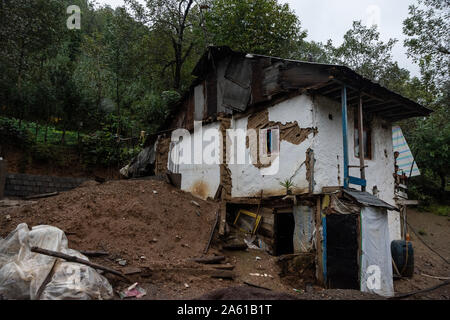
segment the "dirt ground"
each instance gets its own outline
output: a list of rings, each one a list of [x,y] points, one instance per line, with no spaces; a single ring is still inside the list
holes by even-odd
[[[35,175],[44,175],[79,178],[100,177],[106,179],[120,179],[120,174],[118,169],[116,166],[108,168],[99,166],[94,168],[87,169],[81,164],[79,156],[73,151],[69,149],[67,151],[64,155],[64,159],[63,163],[57,164],[42,163],[34,161],[29,157],[28,158],[24,155],[23,151],[17,150],[9,146],[6,151],[4,150],[4,157],[8,162],[8,173],[21,173]],[[24,157],[26,160],[26,165],[24,165]]]
[[[407,214],[409,223],[419,235],[417,236],[411,229],[409,231],[414,250],[414,257],[415,269],[413,279],[403,279],[394,281],[394,286],[396,293],[416,291],[440,284],[442,280],[431,278],[428,276],[450,278],[450,265],[429,249],[419,239],[419,237],[448,261],[450,261],[450,217],[439,216],[429,212],[421,212],[414,209],[409,209]],[[416,295],[408,299],[426,300],[430,299],[437,300],[446,300],[450,299],[450,286],[445,286],[434,291]]]
[[[18,223],[27,223],[29,227],[44,224],[58,227],[66,232],[70,248],[87,251],[107,251],[109,256],[90,259],[92,261],[121,271],[129,277],[131,284],[114,276],[106,275],[117,292],[137,281],[148,293],[142,299],[297,299],[347,300],[380,299],[380,297],[353,290],[326,290],[307,281],[284,276],[277,258],[258,250],[236,251],[223,251],[217,238],[213,242],[207,256],[225,256],[226,260],[218,267],[232,270],[219,270],[216,266],[199,264],[191,261],[192,258],[202,257],[220,204],[212,201],[204,201],[160,181],[150,180],[122,180],[103,183],[89,182],[74,190],[63,193],[55,197],[26,202],[0,202],[0,236],[4,237],[17,227]],[[439,284],[440,280],[423,277],[421,273],[449,277],[449,267],[412,236],[416,261],[416,273],[412,279],[394,281],[397,292],[407,292]],[[411,211],[408,220],[417,230],[426,231],[424,239],[434,248],[449,258],[448,228],[450,220],[445,217]],[[449,299],[449,288],[445,287],[428,294],[415,296],[414,299]],[[125,265],[120,265],[118,260],[126,260]],[[250,285],[266,288],[260,290]],[[227,279],[231,272],[234,279]]]

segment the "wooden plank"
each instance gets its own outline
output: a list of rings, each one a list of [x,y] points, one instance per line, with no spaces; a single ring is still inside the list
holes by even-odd
[[[321,208],[321,198],[317,196],[316,203],[316,224],[315,222],[316,230],[315,234],[316,252],[316,276],[317,280],[320,284],[324,285],[323,268],[323,260],[322,243],[322,239],[321,234],[319,231],[322,225]]]
[[[58,195],[59,195],[59,192],[51,192],[53,193],[49,193],[34,195],[28,196],[24,198],[24,199],[28,200],[44,198],[51,197]]]
[[[85,265],[86,265],[95,269],[101,270],[105,272],[117,275],[129,281],[129,279],[127,278],[120,272],[104,266],[99,265],[83,259],[81,259],[75,256],[71,256],[63,253],[44,249],[37,247],[32,247],[30,252],[33,252],[62,259],[66,260],[66,261],[78,263]]]
[[[226,270],[217,270],[217,271],[212,273],[211,276],[212,278],[229,279],[234,279],[235,275],[236,274],[232,271]]]
[[[219,211],[216,211],[216,218],[211,230],[210,236],[205,249],[204,252],[204,254],[207,254],[208,251],[214,235],[216,229],[218,224],[220,215],[219,216]]]
[[[224,270],[232,270],[236,267],[234,265],[228,264],[219,264],[221,265],[217,265],[211,266],[215,269]]]
[[[191,261],[202,264],[215,264],[222,263],[226,258],[223,256],[212,256],[208,257],[205,257],[189,259],[189,261]]]
[[[225,235],[226,217],[226,202],[224,201],[222,201],[220,209],[219,231],[219,235],[223,236]]]
[[[334,193],[339,192],[344,188],[342,187],[339,186],[335,187],[323,187],[322,189],[322,193]]]
[[[396,204],[402,205],[406,205],[406,206],[410,205],[415,206],[415,205],[419,205],[419,201],[417,200],[407,200],[401,199],[396,201],[398,203]]]

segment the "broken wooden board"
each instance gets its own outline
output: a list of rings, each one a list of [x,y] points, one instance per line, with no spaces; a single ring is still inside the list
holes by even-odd
[[[234,270],[235,266],[230,264],[221,264],[219,265],[215,265],[211,266],[215,269],[224,270]]]
[[[213,256],[209,257],[205,257],[189,259],[189,261],[191,261],[202,264],[219,264],[225,260],[226,258],[223,256]]]
[[[231,271],[225,270],[222,270],[214,272],[211,275],[212,278],[229,279],[233,280],[235,277],[235,273]]]
[[[216,213],[216,218],[214,223],[212,227],[212,228],[208,242],[204,251],[204,254],[207,254],[208,251],[214,235],[216,229],[218,224],[220,215],[218,210]]]
[[[229,243],[231,244],[226,244],[222,245],[222,249],[224,250],[233,251],[242,251],[247,249],[248,248],[247,244],[243,243]]]
[[[38,199],[50,197],[54,196],[59,195],[59,192],[54,192],[50,193],[47,193],[43,194],[33,195],[25,197],[23,198],[26,200]]]

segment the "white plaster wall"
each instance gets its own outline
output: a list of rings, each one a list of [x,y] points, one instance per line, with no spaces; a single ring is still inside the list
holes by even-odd
[[[214,197],[220,183],[220,172],[219,159],[220,155],[219,153],[213,154],[216,163],[212,164],[194,164],[194,142],[191,140],[182,140],[180,148],[183,150],[187,150],[191,148],[191,164],[184,164],[180,163],[179,167],[179,171],[182,175],[181,189],[185,191],[190,192],[199,197],[205,199],[208,197]],[[213,124],[204,125],[202,131],[202,136],[205,137],[206,130],[212,130],[218,134],[219,132],[219,123],[211,123]],[[211,143],[207,141],[203,143],[203,148]],[[200,133],[197,131],[197,137],[200,137]]]
[[[279,183],[293,176],[294,191],[307,192],[309,184],[306,178],[306,167],[304,163],[306,159],[306,153],[312,144],[313,140],[313,134],[311,134],[304,142],[299,145],[295,145],[286,141],[281,141],[280,146],[280,154],[278,162],[273,164],[271,168],[264,168],[260,169],[256,167],[248,161],[246,165],[229,164],[228,166],[231,172],[232,182],[232,197],[246,197],[259,196],[262,189],[265,195],[285,195],[285,190]],[[281,103],[269,108],[269,121],[279,122],[283,124],[291,122],[297,121],[301,128],[309,128],[313,127],[313,102],[309,96],[302,95]],[[248,122],[248,117],[232,121],[232,128],[246,130]],[[275,175],[266,175],[265,173],[278,165],[278,173]],[[246,149],[246,159],[250,159],[250,149]]]
[[[343,186],[343,150],[342,127],[341,105],[324,97],[315,97],[315,122],[318,128],[318,132],[312,148],[315,153],[316,162],[315,167],[315,192],[319,194],[324,186]],[[367,191],[372,194],[373,187],[377,186],[379,198],[390,204],[395,206],[394,195],[394,159],[392,139],[392,125],[375,116],[372,123],[372,152],[373,156],[371,160],[365,160],[366,169]],[[359,166],[359,158],[355,157],[354,148],[354,108],[348,108],[348,144],[349,164]],[[401,239],[400,226],[400,217],[398,212],[388,212],[389,227],[391,240]],[[350,176],[360,177],[359,168],[350,168]],[[350,185],[358,190],[359,186]],[[333,120],[328,119],[331,113]]]

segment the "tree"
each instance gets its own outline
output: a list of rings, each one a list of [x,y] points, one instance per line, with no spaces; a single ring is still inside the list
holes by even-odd
[[[450,27],[450,0],[418,0],[418,6],[412,4],[409,8],[409,16],[404,22],[403,31],[407,37],[404,44],[408,49],[408,54],[420,67],[421,77],[412,80],[408,89],[411,97],[435,111],[428,119],[421,119],[409,122],[405,135],[409,139],[411,147],[414,151],[416,160],[423,170],[436,177],[441,188],[441,196],[445,190],[449,171],[448,167],[450,142],[450,129],[448,118],[450,95],[449,97],[450,83],[449,77],[450,65],[450,35],[448,31]]]
[[[398,65],[392,60],[392,48],[398,40],[390,39],[387,42],[379,41],[380,36],[376,25],[369,27],[364,26],[360,21],[353,21],[353,27],[344,36],[344,41],[339,47],[333,47],[331,40],[325,45],[325,49],[328,53],[333,63],[343,64],[348,66],[369,79],[382,82],[390,82],[386,79],[390,77],[392,69],[399,70]]]
[[[211,7],[206,16],[206,27],[212,38],[213,45],[226,45],[236,50],[244,52],[277,56],[288,58],[293,57],[302,41],[307,35],[306,31],[301,29],[301,25],[299,20],[295,13],[291,10],[288,4],[281,4],[276,0],[250,0],[246,1],[234,0],[217,0],[211,2]]]
[[[437,84],[443,81],[448,81],[448,77],[450,70],[450,0],[418,0],[419,6],[413,5],[409,6],[409,16],[404,22],[403,32],[408,37],[404,43],[408,50],[408,56],[412,57],[415,62],[427,67],[426,69],[431,70]]]
[[[2,67],[1,81],[2,83],[2,92],[0,92],[0,97],[5,98],[4,102],[8,103],[12,102],[16,115],[22,120],[26,115],[26,102],[27,98],[22,95],[22,83],[32,76],[32,72],[34,68],[38,68],[45,56],[47,49],[60,38],[59,30],[61,30],[60,24],[64,15],[59,19],[54,18],[55,11],[63,13],[64,7],[60,1],[54,0],[42,0],[28,1],[22,0],[6,1],[1,1],[0,20],[0,63]]]
[[[182,69],[187,59],[191,54],[196,42],[193,36],[195,27],[198,27],[200,21],[198,15],[199,10],[194,0],[146,0],[146,6],[144,7],[135,0],[126,0],[126,3],[130,5],[134,12],[137,19],[142,22],[150,26],[152,30],[158,32],[160,37],[166,37],[165,41],[171,43],[172,54],[171,58],[165,65],[163,70],[166,70],[169,66],[174,66],[174,71],[173,88],[180,91],[182,83]]]

